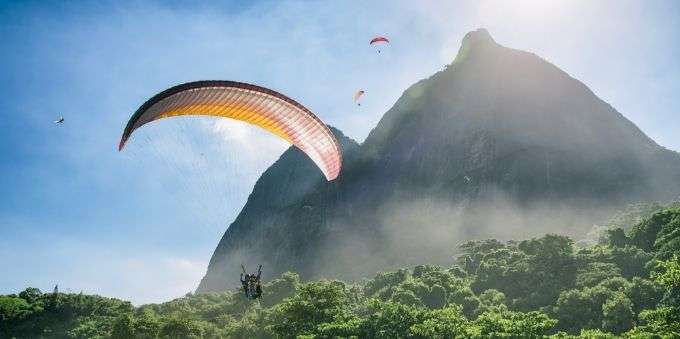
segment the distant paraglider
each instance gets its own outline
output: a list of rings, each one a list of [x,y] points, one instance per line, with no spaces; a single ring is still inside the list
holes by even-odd
[[[376,36],[370,40],[369,45],[374,46],[379,46],[383,44],[387,44],[389,43],[389,39],[383,36]],[[378,49],[378,53],[382,52],[381,51],[379,47]]]
[[[124,147],[134,130],[152,121],[170,117],[188,115],[199,115],[224,117],[242,121],[258,126],[293,144],[308,156],[319,168],[329,181],[338,177],[342,166],[342,157],[340,145],[331,131],[320,119],[304,106],[282,94],[272,90],[251,84],[229,81],[197,81],[183,84],[170,88],[152,97],[139,108],[131,117],[124,131],[119,144],[119,152]]]
[[[365,93],[365,91],[364,90],[360,90],[356,92],[355,93],[353,97],[354,102],[359,106],[361,106],[361,99]]]

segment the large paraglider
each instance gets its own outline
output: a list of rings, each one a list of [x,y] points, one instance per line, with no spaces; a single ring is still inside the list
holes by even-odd
[[[387,44],[389,43],[389,39],[383,36],[376,36],[370,40],[369,45],[374,46],[379,46],[383,44]],[[379,47],[378,48],[378,54],[381,51]]]
[[[359,106],[361,106],[361,99],[365,93],[365,91],[364,90],[360,90],[356,92],[355,93],[353,97],[354,102]]]
[[[122,150],[134,130],[152,121],[170,117],[186,115],[200,115],[224,117],[242,121],[258,126],[293,144],[308,156],[320,169],[329,181],[338,177],[342,166],[342,157],[340,145],[328,127],[312,112],[294,100],[278,92],[255,85],[230,81],[197,81],[183,84],[170,88],[152,97],[135,112],[127,124],[119,144],[119,150]]]

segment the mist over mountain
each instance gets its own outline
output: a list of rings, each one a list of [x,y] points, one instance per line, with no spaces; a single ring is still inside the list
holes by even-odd
[[[258,180],[246,204],[219,242],[197,292],[216,291],[236,286],[241,263],[253,267],[262,262],[266,278],[292,269],[305,278],[330,277],[357,279],[375,272],[424,262],[450,264],[458,244],[466,240],[485,238],[515,239],[551,232],[577,236],[626,204],[641,201],[664,201],[680,196],[680,155],[656,144],[636,126],[576,79],[534,54],[497,45],[484,28],[467,34],[455,59],[446,69],[409,87],[361,145],[333,129],[343,148],[345,168],[338,179],[329,183],[306,156],[291,146]]]

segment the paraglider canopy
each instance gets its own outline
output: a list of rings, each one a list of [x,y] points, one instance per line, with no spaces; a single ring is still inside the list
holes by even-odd
[[[378,43],[389,43],[389,39],[383,36],[377,36],[370,40],[369,45],[372,45]]]
[[[365,94],[365,91],[364,90],[360,90],[356,92],[355,91],[353,98],[353,99],[355,103],[360,106],[361,105],[360,101],[361,97]]]
[[[179,85],[168,89],[152,97],[135,112],[127,123],[119,144],[119,152],[124,147],[134,130],[152,121],[170,117],[186,115],[200,115],[224,117],[242,121],[258,126],[293,144],[306,154],[320,169],[329,181],[338,177],[342,164],[342,157],[340,145],[331,131],[318,117],[305,107],[294,100],[278,92],[255,85],[231,81],[197,81]]]
[[[386,37],[382,36],[377,36],[370,40],[369,45],[376,45],[385,44],[389,43],[389,41]],[[378,53],[381,53],[380,48],[378,48]]]

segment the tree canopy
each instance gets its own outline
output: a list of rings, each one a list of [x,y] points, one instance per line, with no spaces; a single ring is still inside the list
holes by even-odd
[[[599,244],[577,248],[571,238],[553,234],[527,240],[502,242],[494,239],[465,242],[460,247],[460,256],[452,258],[450,267],[424,265],[378,273],[372,278],[356,283],[328,280],[301,282],[297,274],[287,273],[264,284],[262,300],[250,301],[238,290],[219,293],[191,294],[168,302],[137,307],[126,301],[79,293],[45,293],[30,287],[17,294],[0,296],[0,337],[5,338],[496,338],[500,337],[527,338],[551,337],[555,338],[680,337],[680,208],[661,208],[633,226],[607,232],[607,239]]]

